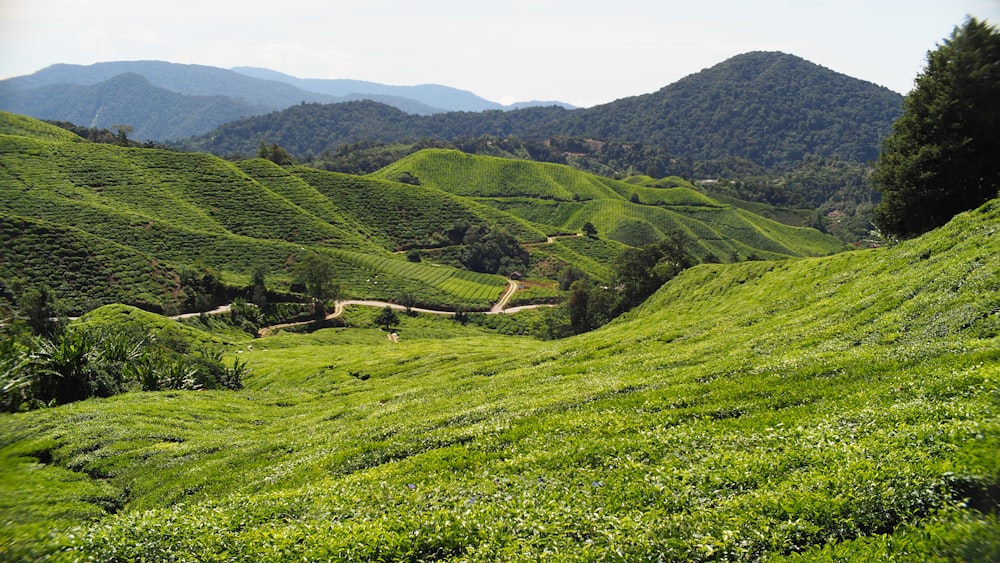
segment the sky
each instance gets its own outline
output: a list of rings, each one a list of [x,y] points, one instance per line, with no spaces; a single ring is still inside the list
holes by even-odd
[[[121,60],[156,60],[230,68],[237,66],[263,67],[303,78],[344,78],[398,85],[441,84],[465,90],[499,103],[534,100],[559,101],[587,107],[653,91],[739,54],[754,51],[781,51],[906,94],[926,62],[926,56],[970,15],[1000,27],[1000,0],[489,0],[239,0],[0,0],[0,79],[26,75],[56,63],[84,64]]]

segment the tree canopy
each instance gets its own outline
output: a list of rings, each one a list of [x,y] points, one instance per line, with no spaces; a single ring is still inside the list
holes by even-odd
[[[884,233],[903,238],[915,236],[944,224],[956,214],[977,207],[997,195],[1000,184],[1000,33],[995,27],[970,17],[962,26],[956,27],[949,39],[928,54],[926,69],[916,78],[915,87],[905,100],[904,112],[894,124],[892,133],[885,141],[875,169],[875,185],[882,193],[882,200],[875,209],[875,223]]]
[[[325,316],[326,304],[327,300],[336,299],[340,288],[333,282],[334,274],[334,266],[329,259],[317,254],[306,254],[295,267],[294,276],[296,283],[304,288],[306,294],[313,299],[315,307],[315,316],[321,320]]]

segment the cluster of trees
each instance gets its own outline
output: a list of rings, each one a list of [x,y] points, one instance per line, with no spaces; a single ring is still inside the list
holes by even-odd
[[[875,222],[888,235],[904,238],[915,236],[944,224],[959,212],[974,208],[997,196],[1000,189],[1000,62],[1000,30],[970,17],[962,26],[955,28],[950,38],[929,54],[925,70],[917,77],[914,90],[906,97],[903,115],[894,123],[892,134],[886,139],[875,169],[875,182],[883,197],[875,209]]]
[[[878,156],[878,144],[900,112],[903,98],[890,90],[825,69],[794,56],[777,53],[748,53],[731,59],[650,94],[632,97],[588,109],[568,110],[557,106],[524,108],[511,111],[455,112],[415,116],[370,100],[335,104],[299,104],[283,111],[228,123],[211,133],[186,141],[184,146],[217,154],[250,153],[262,135],[285,148],[298,158],[309,158],[354,142],[411,143],[418,139],[434,138],[458,145],[462,150],[523,152],[525,158],[559,162],[569,150],[553,150],[545,140],[563,137],[599,139],[617,143],[633,143],[639,140],[666,153],[699,161],[737,156],[767,167],[791,164],[810,154],[863,163]],[[515,147],[479,142],[489,138],[521,138],[522,146]],[[667,175],[671,159],[647,160],[647,164],[661,166]]]
[[[133,390],[196,389],[217,388],[240,389],[248,367],[237,360],[231,367],[224,364],[221,349],[194,346],[178,332],[162,331],[155,335],[140,326],[93,326],[68,324],[61,316],[53,292],[43,286],[24,289],[12,306],[9,302],[3,307],[4,318],[0,324],[0,410],[12,412],[46,406],[60,405],[93,397],[106,397]]]
[[[527,254],[512,235],[500,229],[490,229],[484,226],[470,228],[466,233],[463,240],[465,247],[461,256],[461,262],[468,269],[476,272],[493,274],[503,271],[511,272],[524,266],[528,258]]]
[[[681,231],[672,231],[659,242],[639,248],[631,247],[624,249],[615,262],[611,284],[603,285],[590,279],[582,270],[572,266],[565,268],[559,275],[560,289],[570,290],[564,311],[555,311],[554,316],[564,315],[564,322],[547,325],[548,336],[552,337],[583,333],[602,326],[621,314],[640,304],[664,284],[685,269],[695,264],[695,258],[684,248],[691,242]]]
[[[276,164],[284,166],[297,164],[296,159],[283,148],[273,142],[269,144],[265,141],[261,140],[255,157],[266,159]]]

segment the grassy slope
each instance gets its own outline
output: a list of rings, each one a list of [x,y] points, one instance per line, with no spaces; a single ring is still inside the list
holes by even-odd
[[[664,190],[634,186],[584,174],[565,167],[502,159],[481,159],[448,152],[441,164],[456,162],[467,168],[457,185],[479,195],[513,190],[545,197],[584,197],[580,203],[533,198],[509,202],[513,214],[433,185],[417,186],[301,168],[286,170],[260,159],[234,164],[206,155],[83,143],[43,123],[3,113],[0,122],[0,170],[0,213],[6,222],[26,220],[54,226],[57,231],[87,234],[92,244],[83,248],[78,237],[63,238],[33,256],[30,251],[6,257],[3,275],[56,282],[56,291],[74,314],[92,305],[120,301],[170,309],[177,308],[176,270],[210,265],[230,284],[243,284],[254,267],[264,266],[273,285],[286,289],[296,257],[304,252],[321,251],[335,260],[338,279],[351,296],[392,299],[405,290],[427,306],[484,308],[501,293],[501,278],[469,275],[453,269],[409,264],[387,251],[447,245],[446,231],[457,222],[484,223],[510,231],[522,242],[535,245],[529,275],[555,275],[563,265],[575,264],[597,279],[607,279],[609,258],[620,248],[617,242],[538,245],[547,234],[579,229],[588,218],[620,239],[638,243],[659,237],[667,227],[681,227],[699,240],[694,251],[723,258],[823,253],[828,250],[816,232],[776,233],[769,221],[756,224],[684,187]],[[48,259],[65,255],[99,268],[114,268],[117,275],[61,280],[62,261]],[[105,252],[94,253],[93,246],[122,247],[141,259],[108,259]],[[558,221],[537,217],[535,210],[552,203],[560,205]],[[16,232],[7,239],[14,248],[30,248],[36,244]],[[633,193],[655,205],[637,205],[625,200]]]
[[[993,560],[1000,555],[1000,526],[994,514],[1000,498],[1000,242],[1000,199],[932,233],[897,247],[794,260],[698,266],[673,279],[645,305],[601,330],[558,342],[458,333],[447,339],[433,338],[435,322],[454,330],[451,320],[422,321],[393,345],[377,330],[338,330],[261,340],[242,355],[255,370],[246,391],[136,394],[0,418],[0,510],[7,525],[0,534],[7,556],[35,557],[61,549],[106,560],[164,559],[345,560],[652,560],[728,560],[810,558],[867,561],[875,558]]]
[[[371,176],[393,180],[408,172],[426,185],[477,199],[507,212],[559,231],[579,232],[585,222],[591,222],[603,236],[629,244],[640,245],[661,239],[666,231],[681,228],[697,241],[693,251],[702,258],[712,254],[723,260],[742,259],[752,256],[764,258],[822,255],[839,250],[843,245],[835,238],[810,229],[785,225],[707,197],[678,179],[671,188],[647,187],[640,182],[617,181],[588,174],[560,165],[467,155],[456,151],[428,149],[404,158]]]
[[[445,232],[461,221],[471,224],[487,224],[494,228],[502,228],[524,243],[545,240],[545,234],[538,226],[463,197],[459,197],[437,188],[404,184],[357,176],[326,172],[302,167],[294,170],[296,175],[351,214],[364,220],[371,228],[382,236],[391,239],[397,249],[441,246],[447,242]]]
[[[96,304],[120,302],[158,304],[171,300],[179,288],[177,271],[168,265],[124,245],[72,228],[36,220],[0,214],[0,244],[3,248],[3,258],[0,264],[0,277],[22,277],[36,283],[44,283],[62,297],[62,305],[74,312],[87,310]],[[103,280],[96,285],[93,280]]]
[[[475,308],[486,308],[502,292],[503,279],[427,265],[414,265],[385,251],[391,239],[377,236],[350,212],[338,212],[335,202],[302,181],[286,178],[255,162],[243,167],[262,176],[259,182],[234,165],[208,155],[126,148],[55,139],[44,124],[0,114],[0,132],[31,133],[33,123],[43,138],[0,133],[0,215],[5,225],[32,224],[32,229],[6,229],[4,243],[25,252],[4,253],[4,275],[25,277],[29,282],[48,281],[74,313],[83,312],[89,305],[119,301],[168,306],[176,292],[176,269],[208,264],[233,283],[244,283],[255,266],[265,266],[272,284],[287,286],[295,257],[310,250],[327,254],[336,262],[336,273],[348,296],[393,299],[403,290],[415,295],[422,304],[439,307],[459,304]],[[83,264],[80,275],[112,269],[116,274],[62,280],[66,260]],[[377,285],[370,281],[376,271],[381,278]]]
[[[79,142],[84,140],[79,136],[65,129],[26,116],[0,111],[0,121],[3,125],[3,131],[7,134],[43,139],[55,140],[69,142]]]

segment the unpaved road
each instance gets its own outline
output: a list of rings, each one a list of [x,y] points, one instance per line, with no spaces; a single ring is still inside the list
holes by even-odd
[[[553,305],[526,305],[505,309],[506,305],[518,289],[518,282],[509,279],[508,285],[503,294],[497,302],[486,314],[497,314],[512,313],[525,310],[544,307],[549,307]],[[344,300],[335,302],[333,313],[326,316],[328,320],[340,317],[343,313],[344,307],[353,305],[383,308],[388,307],[395,310],[403,311],[407,309],[405,306],[395,303],[371,300]],[[302,321],[304,322],[288,323],[264,327],[259,330],[260,336],[265,336],[283,328],[308,324],[314,321]],[[453,316],[456,311],[428,309],[413,307],[409,310],[420,313]]]

